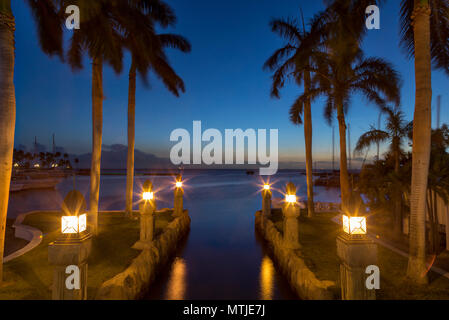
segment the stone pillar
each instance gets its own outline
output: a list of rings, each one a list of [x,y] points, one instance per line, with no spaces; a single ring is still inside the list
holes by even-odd
[[[365,273],[368,266],[373,265],[377,265],[377,246],[373,241],[368,239],[364,236],[360,236],[359,238],[351,238],[351,236],[345,234],[339,236],[337,239],[337,254],[341,260],[340,269],[341,288],[342,300],[376,300],[375,290],[373,289],[369,290],[366,286],[366,280],[369,275]]]
[[[52,300],[87,300],[87,273],[88,267],[87,260],[91,250],[91,236],[88,232],[85,235],[77,238],[73,238],[59,239],[54,242],[49,244],[48,251],[48,259],[50,264],[54,266],[53,282],[52,287]]]
[[[263,219],[267,219],[271,217],[271,215],[272,193],[270,189],[264,189],[262,192],[262,213]]]
[[[174,207],[173,216],[178,217],[183,215],[183,195],[184,193],[182,187],[176,187],[174,191]]]
[[[92,236],[87,229],[86,221],[80,222],[80,216],[84,215],[86,211],[86,205],[84,197],[78,190],[73,190],[68,193],[63,202],[61,208],[62,217],[76,217],[75,221],[70,225],[64,225],[61,221],[61,233],[55,242],[50,243],[48,249],[48,260],[50,264],[54,266],[54,270],[52,288],[52,300],[83,300],[87,299],[87,271],[88,267],[87,260],[90,254],[92,243],[91,238]]]
[[[155,230],[155,221],[154,217],[155,207],[155,203],[154,200],[146,201],[139,204],[140,216],[140,240],[136,242],[133,246],[134,249],[142,250],[151,245],[154,238]]]
[[[289,182],[286,186],[286,200],[282,207],[283,217],[284,217],[283,224],[283,231],[284,247],[291,249],[296,249],[300,248],[299,237],[299,224],[300,208],[296,198],[296,187],[293,183]],[[290,199],[291,196],[294,199]]]
[[[298,219],[300,215],[300,209],[297,203],[294,204],[290,203],[285,203],[282,209],[284,218],[283,223],[283,231],[284,247],[291,249],[296,249],[300,248],[299,237],[299,221]]]

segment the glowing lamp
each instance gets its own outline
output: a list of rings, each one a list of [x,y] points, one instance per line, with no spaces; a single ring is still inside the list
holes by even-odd
[[[263,188],[265,190],[270,190],[270,185],[266,184],[265,184]]]
[[[16,163],[15,162],[14,167],[19,167],[19,165],[20,164]]]
[[[143,197],[142,195],[143,200],[148,201],[153,200],[154,198],[154,193],[152,192],[143,192]]]
[[[86,231],[87,227],[87,214],[83,214],[79,216],[62,216],[61,221],[61,232],[64,234],[78,234],[83,232]]]
[[[177,181],[176,183],[176,187],[178,188],[182,188],[183,184],[181,181]]]
[[[39,163],[35,164],[34,165],[35,168],[39,168],[41,166],[38,164]]]
[[[287,196],[286,194],[286,199],[285,199],[287,203],[295,203],[297,202],[297,198],[296,195],[288,194]]]
[[[366,217],[351,217],[344,215],[343,216],[343,231],[349,235],[365,235],[367,232]]]

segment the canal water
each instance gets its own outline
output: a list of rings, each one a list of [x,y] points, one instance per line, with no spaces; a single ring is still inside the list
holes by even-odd
[[[245,171],[226,170],[186,171],[183,178],[185,191],[184,204],[191,218],[191,227],[189,233],[179,247],[176,255],[165,268],[148,290],[144,299],[296,299],[285,278],[279,273],[265,244],[255,231],[254,224],[254,213],[261,208],[261,198],[260,191],[263,183],[258,175],[247,175]],[[22,212],[41,209],[58,209],[65,194],[73,188],[73,178],[68,178],[59,185],[55,191],[29,191],[16,193],[11,195],[8,217],[12,218]],[[119,210],[124,208],[124,192],[127,178],[123,176],[102,176],[100,191],[100,210]],[[157,208],[172,207],[173,199],[173,177],[154,176],[156,177],[135,177],[135,197],[136,209],[143,183],[147,178],[151,178],[157,193]],[[281,196],[280,190],[290,180],[298,186],[298,197],[306,198],[305,176],[293,171],[282,171],[269,181],[273,183],[274,197]],[[338,190],[316,187],[316,201],[338,201]],[[88,197],[89,177],[76,177],[76,188]]]

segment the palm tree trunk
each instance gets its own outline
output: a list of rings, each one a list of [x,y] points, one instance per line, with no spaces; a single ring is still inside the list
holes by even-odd
[[[418,283],[427,283],[426,266],[426,245],[425,241],[426,225],[426,197],[430,156],[431,136],[431,99],[432,95],[431,80],[430,24],[430,14],[431,12],[428,1],[415,0],[415,10],[412,18],[414,29],[415,55],[415,75],[416,91],[414,121],[413,126],[412,177],[410,207],[411,211],[410,224],[410,248],[407,275],[414,281]]]
[[[100,177],[101,155],[102,140],[103,104],[102,70],[103,64],[101,58],[94,58],[92,66],[92,122],[93,134],[91,171],[90,196],[90,208],[92,232],[96,235],[98,234],[98,209],[99,199]]]
[[[436,250],[436,254],[439,254],[440,248],[440,235],[439,230],[440,230],[439,226],[438,211],[438,196],[436,192],[437,191],[433,191],[433,198],[434,206],[433,204],[434,216],[435,230],[434,237],[434,241]]]
[[[350,189],[348,173],[347,167],[346,140],[346,128],[344,112],[342,103],[337,103],[337,114],[339,127],[340,145],[340,180],[341,198],[342,202],[341,207],[343,211],[350,209],[349,206],[351,192]]]
[[[130,70],[129,75],[129,82],[128,105],[128,143],[127,166],[127,173],[126,196],[126,213],[128,217],[132,217],[133,203],[133,194],[134,172],[134,159],[135,137],[135,105],[136,83],[136,69],[135,64],[133,59]]]
[[[393,191],[394,203],[394,214],[395,222],[394,227],[395,231],[394,233],[398,240],[400,240],[402,233],[402,194],[398,187],[394,189],[397,189]],[[394,156],[395,166],[394,170],[397,177],[399,175],[400,165],[400,159],[399,142],[395,140],[394,145]]]
[[[439,252],[439,245],[440,241],[439,240],[439,223],[438,219],[437,194],[436,192],[429,188],[429,196],[430,210],[427,211],[429,212],[431,227],[430,243],[431,247],[431,253],[437,255]]]
[[[0,8],[0,284],[2,283],[3,275],[3,261],[5,238],[5,233],[11,175],[14,140],[16,103],[15,98],[14,75],[15,51],[14,40],[15,22],[11,10],[9,1],[7,1],[5,6],[4,0]]]
[[[311,103],[308,98],[304,106],[304,135],[305,139],[306,159],[306,166],[307,188],[308,210],[308,217],[313,217],[314,213],[313,186],[313,170],[312,147],[312,128],[311,107]],[[305,72],[304,79],[305,92],[308,92],[310,88],[310,83],[311,81],[309,72]]]
[[[427,190],[426,205],[426,210],[428,215],[430,228],[429,229],[430,234],[427,234],[428,239],[425,241],[429,243],[429,249],[428,247],[429,252],[433,254],[434,252],[434,244],[433,240],[434,230],[434,220],[432,204],[432,197],[431,190]],[[427,225],[426,228],[427,230]]]

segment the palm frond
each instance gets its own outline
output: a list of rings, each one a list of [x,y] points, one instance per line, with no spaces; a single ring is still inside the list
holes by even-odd
[[[32,15],[37,25],[39,41],[40,46],[44,53],[51,56],[56,55],[63,59],[63,20],[52,0],[26,0],[31,9]]]
[[[290,116],[290,121],[294,124],[295,124],[299,125],[303,123],[301,115],[303,114],[304,106],[304,104],[307,98],[305,94],[303,94],[297,98],[291,107],[289,112]]]
[[[275,19],[270,22],[270,26],[272,30],[272,32],[276,33],[281,37],[287,41],[292,44],[298,44],[302,41],[303,36],[298,23],[296,19]]]
[[[282,63],[287,59],[290,58],[290,54],[297,50],[297,48],[289,44],[287,44],[287,45],[283,47],[276,50],[273,54],[265,63],[263,67],[264,70],[274,71],[279,68]]]
[[[184,37],[180,35],[174,34],[160,34],[159,33],[158,38],[160,42],[164,48],[169,48],[176,49],[184,53],[187,53],[191,51],[191,45],[189,41]]]
[[[389,133],[381,130],[376,129],[372,127],[370,131],[366,132],[360,136],[353,153],[357,154],[362,154],[363,151],[371,146],[372,144],[384,142],[388,140],[390,136],[389,137]]]
[[[430,24],[431,57],[434,67],[441,69],[449,75],[449,2],[446,0],[428,0],[431,9]],[[414,53],[414,32],[412,22],[412,17],[415,4],[415,0],[402,0],[401,4],[400,21],[400,29],[401,45],[408,57],[413,59]]]

